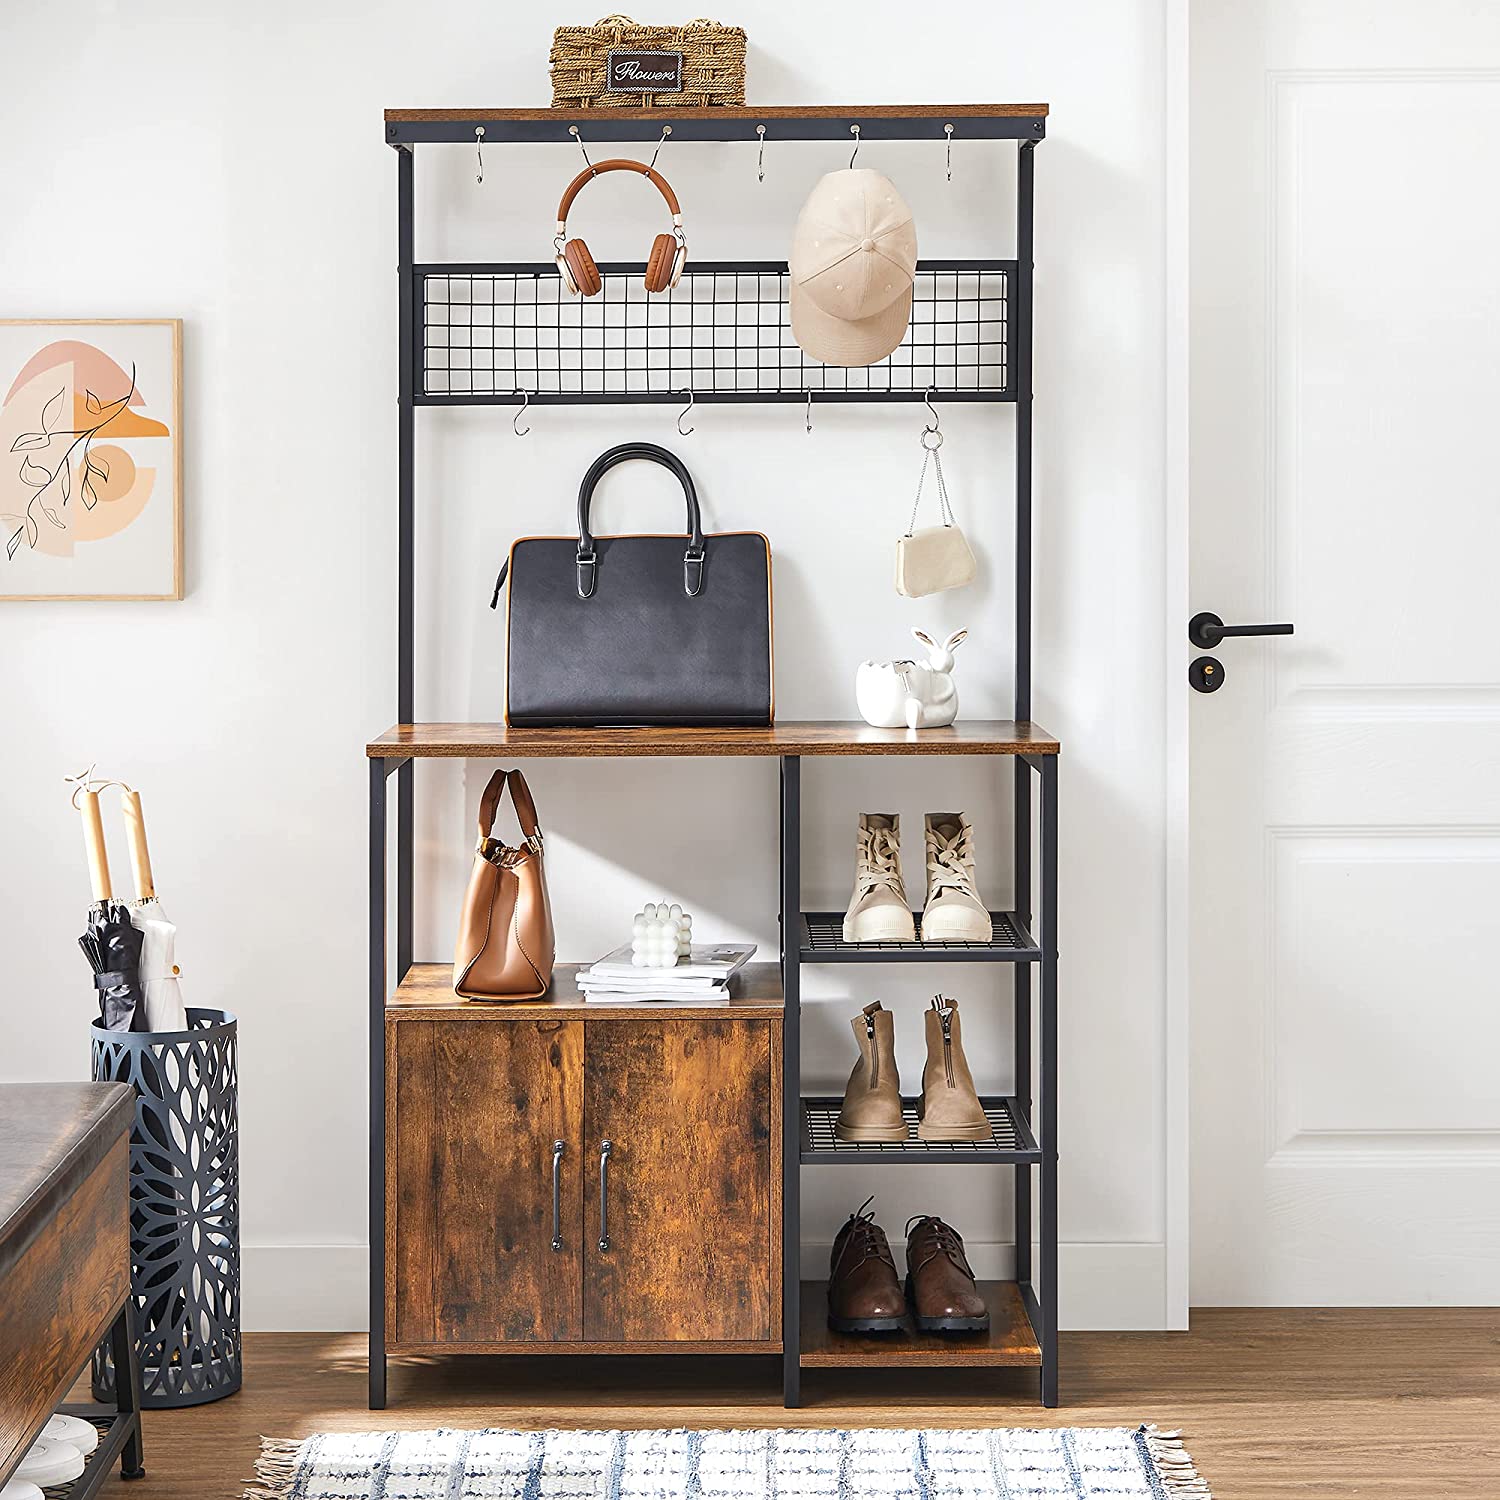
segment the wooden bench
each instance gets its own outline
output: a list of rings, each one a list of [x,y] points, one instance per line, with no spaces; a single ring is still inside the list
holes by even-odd
[[[135,1109],[134,1091],[122,1083],[0,1084],[0,1486],[14,1472],[28,1448],[78,1378],[95,1348],[108,1336],[116,1373],[117,1407],[69,1406],[62,1409],[108,1426],[70,1498],[86,1500],[98,1491],[118,1455],[124,1479],[143,1476],[138,1365],[133,1341],[130,1249],[129,1144]]]

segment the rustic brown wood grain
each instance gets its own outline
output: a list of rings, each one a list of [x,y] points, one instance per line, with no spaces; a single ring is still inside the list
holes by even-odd
[[[1046,103],[1020,104],[980,104],[870,105],[828,106],[725,106],[685,108],[575,110],[558,108],[386,109],[383,116],[387,123],[424,122],[432,123],[463,122],[479,119],[499,121],[578,123],[625,120],[670,124],[674,121],[734,118],[747,121],[831,118],[852,120],[886,118],[902,119],[1044,117],[1050,112]]]
[[[900,1334],[862,1336],[836,1332],[827,1326],[826,1282],[802,1282],[801,1293],[801,1364],[805,1367],[870,1367],[874,1366],[967,1367],[986,1365],[1040,1365],[1040,1352],[1014,1282],[985,1281],[978,1284],[992,1317],[988,1332],[961,1334],[921,1333],[911,1324]]]
[[[366,745],[368,758],[485,758],[489,759],[672,756],[893,755],[1058,755],[1060,743],[1037,725],[1023,722],[972,720],[933,730],[877,729],[858,721],[783,721],[770,728],[734,728],[518,729],[495,723],[442,723],[398,724]]]
[[[584,1125],[589,1168],[584,1187],[585,1251],[584,1329],[587,1339],[614,1342],[669,1340],[774,1340],[779,1337],[779,1283],[772,1277],[773,1243],[779,1239],[772,1187],[780,1172],[772,1121],[771,1023],[765,1021],[589,1020],[586,1024]],[[609,1170],[609,1250],[597,1249],[600,1205],[599,1149],[605,1138],[614,1144]]]
[[[782,1409],[779,1359],[635,1358],[626,1361],[482,1358],[394,1361],[388,1411],[367,1411],[364,1334],[246,1334],[244,1390],[232,1399],[187,1410],[144,1413],[150,1476],[144,1486],[107,1481],[108,1500],[236,1500],[258,1454],[260,1433],[302,1438],[316,1432],[454,1428],[839,1427],[1132,1426],[1144,1420],[1182,1429],[1186,1446],[1219,1500],[1492,1500],[1500,1490],[1500,1309],[1198,1309],[1185,1333],[1063,1333],[1061,1340],[1061,1408],[1040,1408],[1035,1369],[814,1369],[804,1372],[804,1408]]]
[[[783,1012],[783,989],[779,963],[750,963],[733,980],[730,1006],[672,1004],[669,1010],[655,1010],[642,1006],[612,1006],[599,1000],[585,1001],[576,988],[575,977],[582,964],[555,964],[551,990],[542,1000],[519,1002],[483,1002],[458,999],[452,992],[452,966],[448,964],[414,964],[388,1003],[388,1019],[455,1020],[513,1020],[551,1017],[574,1019],[590,1016],[651,1019],[780,1018]]]
[[[396,1280],[395,1341],[417,1344],[581,1339],[581,1133],[583,1026],[545,1018],[495,1026],[482,1021],[449,1024],[419,1023],[396,1026],[398,1098],[395,1140],[387,1142],[388,1168],[398,1174],[396,1255],[388,1263]],[[566,1142],[562,1178],[562,1251],[552,1251],[551,1163],[554,1138]]]
[[[20,1256],[0,1288],[0,1475],[6,1474],[61,1399],[97,1343],[102,1339],[128,1292],[130,1278],[128,1136],[122,1135]]]

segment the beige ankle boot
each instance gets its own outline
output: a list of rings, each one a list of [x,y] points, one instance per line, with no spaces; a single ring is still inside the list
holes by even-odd
[[[907,1129],[902,1114],[899,1079],[894,1053],[894,1028],[892,1015],[876,1000],[851,1021],[860,1054],[847,1085],[835,1130],[836,1138],[851,1142],[901,1142],[907,1140]]]
[[[962,1046],[957,1002],[940,995],[934,998],[925,1017],[927,1057],[923,1075],[923,1093],[918,1109],[919,1118],[918,1135],[921,1140],[959,1142],[986,1141],[992,1138],[992,1130],[980,1104]]]
[[[927,886],[927,895],[921,926],[922,942],[958,941],[988,943],[992,938],[992,919],[977,892],[972,828],[967,813],[926,813],[924,822]]]
[[[861,813],[858,824],[854,891],[843,922],[843,938],[846,943],[915,941],[915,929],[901,873],[899,815],[892,814]]]

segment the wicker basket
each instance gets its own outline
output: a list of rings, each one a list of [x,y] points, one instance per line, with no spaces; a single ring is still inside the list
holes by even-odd
[[[733,106],[745,103],[746,34],[743,29],[700,18],[678,26],[641,25],[622,15],[610,15],[591,26],[567,26],[556,28],[550,60],[554,107],[573,108],[618,107],[624,108]],[[678,91],[660,93],[607,91],[608,54],[615,49],[630,51],[669,51],[682,53],[682,88]]]

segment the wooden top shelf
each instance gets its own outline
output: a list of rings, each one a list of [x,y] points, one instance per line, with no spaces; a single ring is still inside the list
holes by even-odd
[[[659,138],[661,126],[672,125],[672,139],[698,141],[756,141],[756,125],[766,124],[766,141],[850,139],[850,124],[859,123],[863,139],[945,140],[944,125],[953,125],[953,139],[1043,139],[1049,106],[1043,102],[959,104],[673,107],[642,109],[608,107],[592,109],[474,107],[470,108],[387,109],[384,113],[385,138],[393,146],[448,142],[473,144],[475,127],[484,125],[486,145],[499,141],[574,143],[567,127],[577,125],[587,140],[644,141]]]
[[[1058,755],[1059,743],[1036,724],[973,719],[944,728],[913,731],[875,729],[859,721],[784,721],[768,728],[574,728],[520,729],[494,723],[428,723],[396,725],[366,745],[367,757],[385,759],[430,758],[520,759],[524,758],[875,755]]]
[[[577,972],[588,965],[572,963],[554,965],[552,990],[542,1000],[517,1002],[490,1002],[462,1000],[453,994],[451,964],[414,964],[386,1006],[387,1019],[577,1019],[587,1016],[698,1019],[781,1019],[785,1005],[779,965],[772,962],[751,962],[732,980],[730,1005],[692,1005],[683,1003],[614,1005],[604,1001],[585,1000],[575,986]]]

